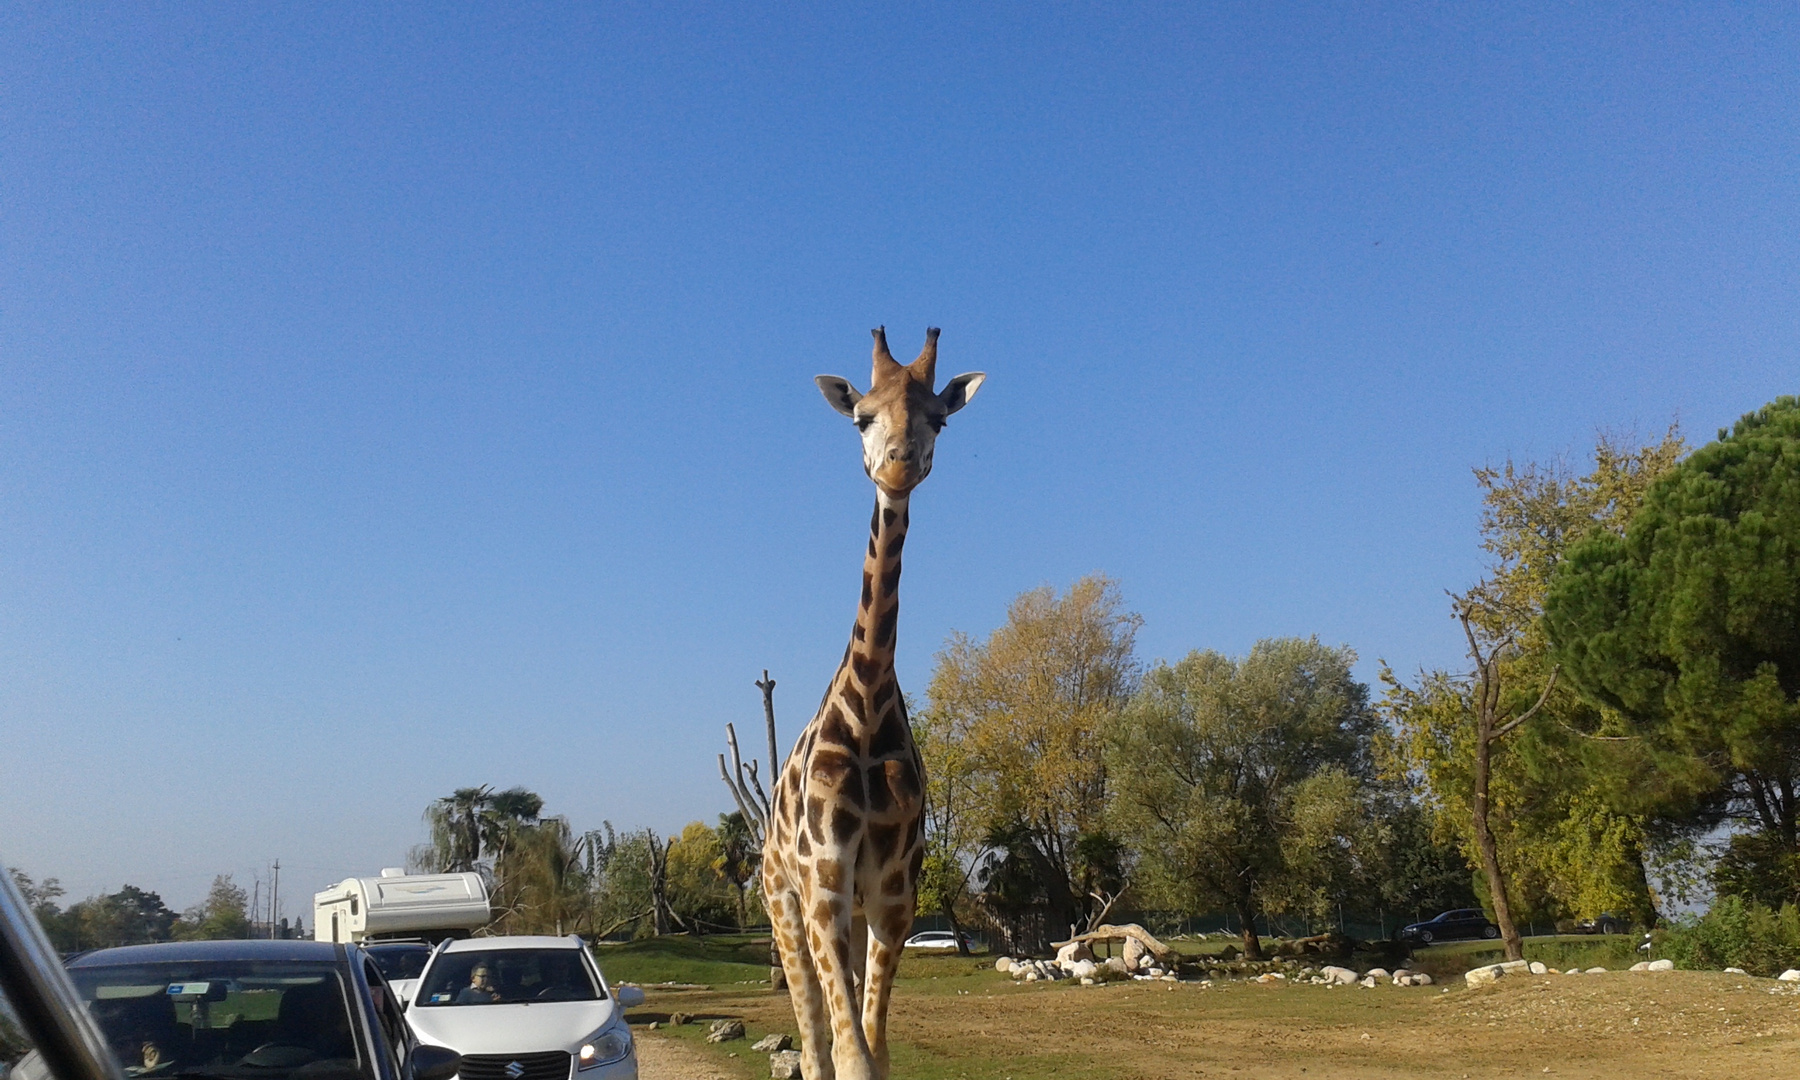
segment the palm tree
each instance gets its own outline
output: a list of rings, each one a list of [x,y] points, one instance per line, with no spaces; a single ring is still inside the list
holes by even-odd
[[[477,870],[483,847],[483,822],[490,814],[494,795],[490,786],[458,788],[449,796],[435,800],[426,810],[425,819],[431,830],[431,859],[437,872],[472,872]]]

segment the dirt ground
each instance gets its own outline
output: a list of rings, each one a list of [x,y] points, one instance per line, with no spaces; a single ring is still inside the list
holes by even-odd
[[[636,1037],[639,1056],[639,1080],[735,1080],[737,1073],[720,1071],[709,1055],[682,1041],[658,1036],[653,1033],[639,1032]]]
[[[1193,984],[1136,983],[1099,987],[1015,983],[990,973],[901,981],[891,1014],[895,1078],[1015,1079],[1075,1075],[1166,1080],[1203,1076],[1316,1080],[1323,1077],[1490,1077],[1542,1075],[1643,1080],[1666,1077],[1758,1077],[1791,1074],[1800,1049],[1800,995],[1787,983],[1721,974],[1680,972],[1508,978],[1491,987],[1345,988],[1224,983],[1208,988]],[[646,1009],[632,1013],[633,1021],[666,1020],[671,1011],[690,1012],[699,1023],[646,1033],[644,1061],[677,1048],[694,1056],[685,1069],[710,1061],[727,1077],[766,1077],[767,1057],[747,1051],[746,1041],[711,1048],[700,1041],[707,1020],[727,1016],[745,1020],[752,1040],[767,1032],[795,1030],[785,996],[745,987],[694,992],[652,993]],[[678,1074],[646,1070],[647,1078]]]

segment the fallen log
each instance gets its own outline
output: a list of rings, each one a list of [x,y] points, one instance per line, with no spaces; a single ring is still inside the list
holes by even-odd
[[[1136,924],[1115,925],[1104,924],[1089,932],[1074,936],[1067,940],[1053,943],[1053,947],[1058,949],[1071,944],[1080,943],[1091,944],[1097,941],[1121,941],[1134,938],[1142,947],[1159,961],[1167,961],[1175,955],[1173,950]]]

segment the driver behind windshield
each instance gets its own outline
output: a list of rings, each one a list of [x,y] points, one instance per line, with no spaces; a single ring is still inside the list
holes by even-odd
[[[485,963],[478,963],[471,972],[469,985],[458,992],[454,1003],[460,1005],[490,1003],[499,1001],[501,996],[491,981],[491,971]]]

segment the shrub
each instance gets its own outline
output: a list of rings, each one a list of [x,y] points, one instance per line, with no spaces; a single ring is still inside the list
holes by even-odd
[[[1778,911],[1732,895],[1720,898],[1703,917],[1683,916],[1658,937],[1659,952],[1673,959],[1683,968],[1716,970],[1726,967],[1739,967],[1753,975],[1772,976],[1792,967],[1800,967],[1800,909],[1785,903]]]

